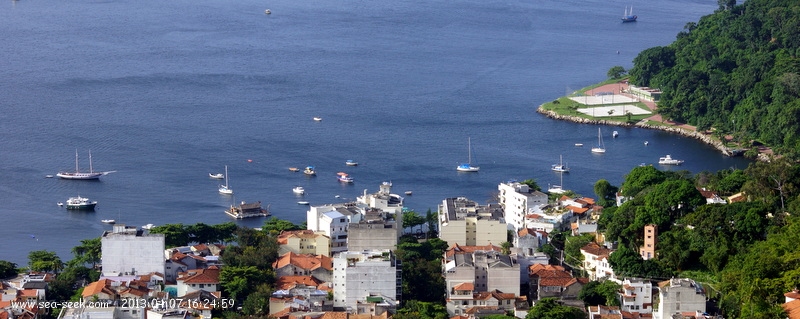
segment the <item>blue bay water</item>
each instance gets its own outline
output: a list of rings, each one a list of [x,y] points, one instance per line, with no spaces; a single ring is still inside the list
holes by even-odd
[[[672,0],[655,3],[640,1],[393,1],[159,1],[141,0],[85,1],[18,0],[0,4],[0,124],[0,191],[4,204],[0,206],[0,258],[24,265],[29,250],[54,250],[67,261],[71,248],[111,227],[99,221],[110,218],[129,225],[202,222],[214,224],[231,220],[222,211],[238,201],[262,201],[277,217],[301,223],[306,212],[290,189],[301,184],[308,193],[302,198],[314,204],[334,203],[376,190],[382,181],[392,181],[396,193],[413,190],[405,205],[424,214],[448,197],[465,196],[482,203],[492,198],[500,181],[534,178],[542,186],[561,182],[548,168],[562,156],[573,171],[564,176],[563,187],[594,197],[592,186],[600,178],[618,186],[628,171],[641,163],[653,163],[666,154],[687,161],[683,166],[664,169],[685,169],[694,173],[748,165],[744,159],[727,157],[693,140],[656,131],[602,127],[608,153],[594,156],[588,150],[596,140],[597,126],[552,121],[534,112],[538,105],[590,84],[604,80],[607,69],[618,64],[628,69],[639,50],[670,43],[685,24],[713,11],[717,4],[708,1]],[[76,148],[86,170],[91,149],[95,170],[117,170],[97,182],[67,181],[43,177],[73,167]],[[77,194],[100,202],[93,213],[66,211],[55,204]],[[217,194],[218,181],[207,178],[209,172],[221,172],[228,165],[233,197]],[[472,140],[474,160],[482,167],[479,173],[457,173],[454,166],[467,159],[467,138]],[[640,18],[636,23],[620,24],[623,9],[632,4]],[[319,176],[308,178],[287,168],[315,165]],[[344,186],[335,179],[339,171],[351,173],[356,183]],[[261,226],[264,218],[236,222],[251,227]],[[348,158],[360,162],[356,168],[343,165]],[[620,131],[620,138],[610,138],[613,130]]]

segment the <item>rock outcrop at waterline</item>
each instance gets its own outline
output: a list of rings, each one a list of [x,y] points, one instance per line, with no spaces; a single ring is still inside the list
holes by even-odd
[[[737,152],[725,146],[719,141],[714,139],[709,135],[694,131],[686,130],[678,127],[651,125],[644,120],[636,123],[631,123],[598,119],[589,119],[580,117],[557,114],[558,113],[538,107],[537,112],[553,119],[569,121],[584,124],[591,124],[615,126],[626,127],[636,127],[659,130],[695,139],[712,146],[725,155],[729,156],[740,155],[742,152]]]

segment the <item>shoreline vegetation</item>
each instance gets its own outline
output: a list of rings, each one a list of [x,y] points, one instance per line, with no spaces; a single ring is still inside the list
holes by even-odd
[[[753,146],[747,147],[732,141],[731,136],[718,134],[714,129],[699,132],[696,127],[686,124],[663,119],[657,112],[657,101],[636,93],[637,87],[628,84],[628,78],[612,79],[583,88],[570,94],[542,104],[537,108],[536,112],[552,119],[572,122],[576,123],[639,128],[659,130],[695,139],[713,147],[726,156],[743,156],[767,162],[772,151],[768,148]],[[594,110],[603,110],[596,115]],[[622,101],[614,101],[615,97]],[[649,88],[637,88],[640,90]]]

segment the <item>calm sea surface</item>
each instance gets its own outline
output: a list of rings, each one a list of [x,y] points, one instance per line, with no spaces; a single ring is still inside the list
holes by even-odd
[[[97,1],[7,0],[0,4],[0,144],[0,259],[26,264],[29,250],[51,249],[68,261],[71,248],[111,227],[99,221],[110,218],[129,225],[202,222],[214,224],[232,220],[222,212],[232,203],[261,200],[277,217],[301,223],[306,212],[290,189],[299,184],[308,190],[303,199],[315,204],[334,203],[376,190],[382,181],[392,181],[395,193],[414,192],[405,198],[408,207],[422,213],[437,206],[445,197],[464,196],[483,203],[490,198],[501,181],[535,178],[542,187],[561,181],[549,168],[562,155],[573,171],[562,179],[565,188],[593,197],[593,183],[604,178],[618,186],[629,169],[668,154],[687,162],[679,168],[695,172],[747,166],[745,159],[725,157],[694,140],[649,130],[602,127],[608,153],[598,156],[588,151],[597,138],[597,126],[552,121],[534,112],[538,105],[605,78],[610,66],[632,67],[632,60],[642,49],[670,43],[685,24],[715,10],[715,1],[667,0],[658,2],[609,0],[567,1],[377,1],[135,0]],[[79,150],[82,169],[87,169],[90,149],[95,170],[117,171],[95,182],[49,179],[44,176],[74,167],[74,150]],[[67,211],[55,204],[77,194],[100,202],[93,213]],[[227,164],[234,196],[221,196],[208,172],[221,172]],[[467,138],[472,140],[474,161],[482,167],[480,173],[456,173],[456,164],[467,159]],[[624,7],[634,5],[638,23],[620,24]],[[315,165],[319,176],[308,178],[287,168]],[[356,183],[344,186],[335,179],[339,171],[351,173]],[[262,225],[264,218],[236,222],[253,227]],[[348,158],[360,162],[356,168],[343,165]],[[613,130],[621,132],[619,138],[610,138]]]

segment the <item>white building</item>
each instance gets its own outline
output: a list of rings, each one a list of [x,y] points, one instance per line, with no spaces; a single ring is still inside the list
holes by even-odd
[[[608,259],[613,250],[607,248],[599,245],[595,242],[591,242],[580,249],[581,253],[583,256],[583,261],[582,268],[588,273],[590,280],[597,280],[601,278],[616,279],[613,269],[612,269]]]
[[[402,268],[392,252],[388,250],[383,251],[345,252],[337,254],[333,259],[333,286],[334,308],[342,309],[355,312],[358,307],[358,302],[365,300],[370,296],[382,295],[394,297],[399,302],[402,290],[401,272]]]
[[[496,246],[464,246],[454,245],[445,252],[444,267],[447,293],[446,298],[449,315],[464,314],[467,309],[477,305],[482,305],[482,293],[492,292],[502,294],[504,302],[513,307],[514,298],[520,295],[520,266],[508,255],[502,254]]]
[[[620,293],[620,308],[624,311],[633,313],[648,314],[652,313],[653,309],[652,289],[653,289],[651,281],[646,279],[634,278],[625,278],[622,282],[622,289]]]
[[[105,276],[114,276],[122,274],[128,274],[132,275],[154,273],[165,274],[165,260],[164,256],[165,244],[164,234],[150,234],[145,230],[134,227],[127,227],[122,224],[115,224],[111,232],[107,231],[101,237],[102,271]]]
[[[438,209],[439,237],[450,245],[456,244],[470,246],[487,243],[500,244],[507,241],[507,232],[508,228],[503,217],[503,209],[498,205],[481,205],[464,197],[445,199]]]
[[[524,219],[527,228],[531,228],[537,230],[549,233],[555,230],[566,230],[571,224],[573,218],[573,214],[572,210],[566,209],[551,208],[543,211],[526,215]]]
[[[683,278],[672,278],[672,279],[658,283],[659,295],[658,311],[654,313],[654,319],[670,319],[675,313],[705,313],[706,309],[706,295],[703,287],[691,279]]]
[[[340,206],[330,205],[320,206],[311,207],[307,213],[307,229],[317,232],[321,232],[330,238],[330,251],[333,255],[338,252],[347,251],[347,233],[351,215],[345,215],[339,210]]]
[[[362,196],[357,197],[357,202],[366,205],[371,208],[376,208],[388,213],[395,214],[397,220],[402,220],[403,198],[399,195],[391,193],[392,182],[384,182],[380,185],[378,193],[368,194],[365,188]]]
[[[532,213],[540,212],[543,206],[548,205],[548,196],[540,191],[532,191],[528,185],[513,181],[499,184],[498,188],[499,192],[499,203],[504,211],[505,221],[515,230],[529,227],[525,225],[525,216]]]

